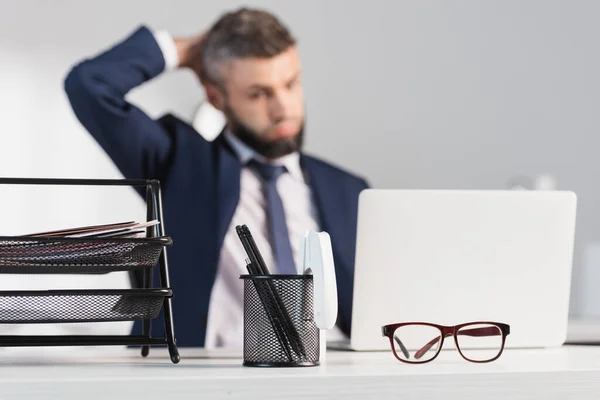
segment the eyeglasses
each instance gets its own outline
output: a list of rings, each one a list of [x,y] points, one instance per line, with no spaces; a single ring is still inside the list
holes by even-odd
[[[406,363],[419,364],[430,362],[437,357],[443,345],[445,337],[453,336],[458,351],[465,360],[477,363],[484,363],[493,361],[499,358],[503,351],[507,335],[511,332],[508,324],[493,322],[471,322],[453,326],[446,326],[422,322],[408,322],[386,325],[382,326],[382,335],[389,338],[392,351],[398,360]]]

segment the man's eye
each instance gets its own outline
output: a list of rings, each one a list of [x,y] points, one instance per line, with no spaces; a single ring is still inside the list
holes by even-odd
[[[255,93],[250,93],[249,97],[252,99],[257,99],[261,97],[262,93],[263,92],[253,92]]]

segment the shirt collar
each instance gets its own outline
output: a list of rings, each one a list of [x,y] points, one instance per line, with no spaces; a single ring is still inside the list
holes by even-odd
[[[233,149],[241,163],[245,166],[250,160],[254,159],[260,162],[270,164],[281,165],[285,167],[290,175],[295,179],[300,181],[304,181],[304,177],[300,165],[300,156],[298,152],[294,152],[279,158],[272,160],[268,160],[254,150],[228,131],[224,131],[225,138]]]

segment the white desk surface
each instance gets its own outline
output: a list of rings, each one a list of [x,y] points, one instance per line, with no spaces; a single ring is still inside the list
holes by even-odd
[[[0,399],[7,399],[136,399],[281,399],[362,399],[366,398],[439,399],[573,399],[598,399],[600,395],[600,346],[564,346],[556,349],[507,349],[498,361],[488,364],[475,364],[464,361],[455,350],[443,351],[435,361],[422,365],[406,365],[396,360],[390,352],[369,352],[365,353],[329,351],[326,365],[300,368],[254,368],[242,366],[241,353],[211,352],[201,349],[180,349],[182,360],[178,365],[171,364],[165,348],[152,348],[148,359],[142,358],[138,350],[110,347],[89,349],[85,348],[0,348]],[[600,321],[571,321],[567,341],[600,341]]]
[[[0,398],[49,399],[209,399],[325,399],[359,399],[370,398],[435,399],[531,399],[598,399],[600,392],[600,346],[565,346],[555,349],[507,350],[498,361],[488,364],[476,364],[465,362],[455,351],[443,351],[434,362],[422,365],[408,365],[398,362],[390,352],[357,353],[349,352],[329,352],[327,366],[292,368],[259,368],[243,367],[239,354],[209,352],[198,349],[182,349],[182,362],[177,365],[171,364],[164,349],[152,349],[148,359],[143,359],[138,351],[112,348],[97,350],[52,349],[42,355],[29,348],[5,349],[0,353]]]

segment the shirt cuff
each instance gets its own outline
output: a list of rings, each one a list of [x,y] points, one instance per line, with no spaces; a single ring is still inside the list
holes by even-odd
[[[179,66],[179,58],[176,46],[174,41],[171,35],[165,30],[161,30],[154,33],[154,37],[158,45],[161,50],[165,63],[165,71],[171,71]]]

